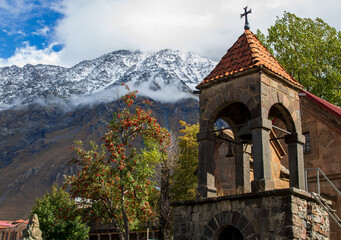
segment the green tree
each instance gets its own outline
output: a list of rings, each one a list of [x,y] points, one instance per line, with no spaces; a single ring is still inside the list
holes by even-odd
[[[84,217],[89,220],[99,218],[105,222],[103,223],[113,224],[117,231],[120,239],[128,240],[131,227],[138,222],[146,222],[156,217],[148,201],[151,193],[154,189],[154,185],[151,181],[154,171],[153,164],[150,164],[150,159],[144,158],[133,145],[145,139],[147,141],[156,142],[159,152],[165,152],[170,142],[169,133],[158,124],[155,118],[151,117],[151,111],[145,111],[139,106],[134,106],[133,104],[136,97],[136,92],[129,92],[121,98],[122,107],[114,114],[113,118],[108,127],[108,131],[103,138],[104,143],[100,146],[91,141],[91,150],[86,150],[79,141],[74,148],[77,154],[77,158],[73,158],[72,163],[80,165],[81,170],[77,175],[68,177],[67,183],[70,187],[70,191],[71,195],[81,197],[87,205],[87,211],[84,211]],[[86,202],[90,200],[90,204]]]
[[[176,201],[192,199],[196,198],[197,176],[196,174],[198,166],[198,144],[196,138],[196,136],[199,130],[199,124],[195,124],[191,125],[181,120],[180,123],[184,128],[179,131],[183,135],[179,137],[178,145],[179,147],[179,155],[175,163],[174,172],[171,177],[171,191],[172,201]]]
[[[149,199],[154,208],[158,218],[159,224],[159,240],[166,240],[171,239],[171,233],[172,227],[171,222],[172,216],[170,206],[170,172],[173,165],[173,161],[176,156],[175,152],[177,147],[172,135],[171,144],[163,153],[159,150],[156,143],[150,141],[146,142],[146,149],[142,152],[144,158],[149,160],[153,159],[153,163],[156,159],[157,166],[155,166],[155,170],[154,177],[156,186],[159,190],[157,195],[153,195],[153,198]]]
[[[283,18],[277,18],[275,24],[268,29],[268,34],[266,37],[261,31],[257,30],[257,36],[263,44],[275,57],[286,70],[292,76],[306,88],[310,92],[336,105],[341,106],[341,32],[330,26],[321,19],[317,18],[313,20],[309,18],[300,18],[291,13],[285,12]]]
[[[83,222],[81,217],[78,212],[78,207],[75,201],[70,198],[70,195],[61,188],[57,188],[57,186],[53,185],[50,193],[46,193],[42,198],[37,200],[35,205],[32,210],[32,214],[30,215],[36,214],[38,215],[40,224],[40,228],[43,234],[43,239],[50,240],[84,240],[88,239],[89,227]]]

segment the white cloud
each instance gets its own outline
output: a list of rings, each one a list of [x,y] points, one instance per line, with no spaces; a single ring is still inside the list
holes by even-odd
[[[156,50],[167,48],[190,51],[218,60],[243,32],[244,20],[240,19],[240,15],[246,5],[252,8],[252,13],[249,17],[251,30],[255,32],[257,28],[265,32],[267,28],[274,24],[277,16],[281,17],[284,11],[289,11],[300,17],[321,18],[341,31],[341,22],[337,20],[340,13],[336,12],[341,8],[341,0],[328,0],[324,1],[310,0],[248,0],[244,1],[236,0],[171,0],[63,0],[59,3],[55,1],[52,5],[54,9],[64,14],[63,18],[59,20],[53,40],[63,45],[64,49],[56,54],[49,48],[45,50],[38,50],[31,47],[17,50],[18,55],[11,58],[29,61],[31,55],[34,63],[40,59],[41,63],[60,64],[64,66],[71,66],[85,59],[92,59],[106,53],[119,49],[140,50]],[[6,1],[0,0],[0,5],[6,6]],[[45,29],[45,33],[50,34],[54,31]]]
[[[60,60],[59,53],[54,52],[52,49],[53,45],[51,45],[48,47],[44,49],[37,49],[36,47],[27,45],[26,43],[26,46],[22,48],[17,49],[15,52],[14,56],[11,57],[7,59],[0,58],[0,67],[3,66],[7,66],[16,65],[22,68],[25,64],[29,63],[34,65],[37,64],[42,63],[47,64],[56,65],[60,64]]]
[[[211,1],[201,0],[97,0],[64,0],[60,8],[66,16],[60,22],[57,29],[57,40],[64,43],[65,47],[61,60],[68,65],[76,63],[81,60],[90,59],[111,51],[120,49],[141,50],[157,50],[165,48],[192,51],[201,55],[219,59],[233,43],[243,32],[243,21],[239,18],[246,4],[253,9],[253,13],[249,17],[252,31],[258,28],[264,31],[275,22],[277,16],[281,16],[285,10],[292,12],[300,16],[314,18],[320,14],[328,19],[334,17],[338,17],[336,10],[330,10],[335,13],[331,16],[322,12],[331,8],[326,2],[306,0],[249,0],[244,2],[237,0],[217,0]],[[332,2],[336,5],[341,6],[336,0],[326,0]]]
[[[43,26],[42,28],[38,29],[34,32],[31,34],[35,35],[42,36],[46,37],[47,36],[49,31],[50,31],[50,28],[47,26]]]

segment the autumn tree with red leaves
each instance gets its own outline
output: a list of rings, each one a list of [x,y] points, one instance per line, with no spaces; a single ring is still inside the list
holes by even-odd
[[[163,129],[151,115],[151,110],[145,111],[139,106],[133,105],[137,91],[132,92],[130,91],[120,99],[122,106],[113,116],[113,118],[108,127],[108,131],[102,139],[104,143],[100,146],[91,141],[90,145],[92,146],[90,150],[86,150],[80,141],[75,145],[74,149],[77,155],[70,163],[80,165],[80,171],[77,175],[68,177],[66,182],[70,188],[70,194],[74,197],[80,197],[83,201],[84,218],[89,220],[94,219],[101,219],[104,223],[111,224],[116,228],[120,240],[129,240],[129,234],[131,226],[138,221],[143,222],[153,221],[155,215],[148,201],[148,197],[154,189],[154,185],[151,180],[154,172],[155,162],[151,159],[145,159],[140,152],[132,145],[143,140],[156,142],[158,147],[161,152],[165,152],[170,143],[170,136],[167,130]]]

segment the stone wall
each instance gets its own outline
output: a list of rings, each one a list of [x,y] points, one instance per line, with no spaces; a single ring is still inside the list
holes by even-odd
[[[311,195],[301,190],[291,188],[255,193],[250,193],[188,201],[173,203],[174,231],[174,240],[218,240],[220,235],[227,227],[232,226],[239,230],[245,240],[268,240],[301,239],[329,239],[329,216],[311,196]]]
[[[341,119],[303,97],[301,97],[303,110],[302,123],[302,129],[303,133],[309,133],[310,137],[310,151],[305,153],[304,156],[305,168],[320,168],[339,190],[341,187],[341,163],[340,159],[341,153]],[[341,198],[324,178],[320,177],[320,182],[321,196],[332,201],[332,208],[336,210],[336,215],[341,216]],[[310,171],[308,177],[308,190],[311,192],[317,192],[316,175],[316,171]],[[331,219],[331,239],[341,239],[341,229]]]

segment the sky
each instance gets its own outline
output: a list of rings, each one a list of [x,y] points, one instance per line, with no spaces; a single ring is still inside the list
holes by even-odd
[[[243,32],[244,20],[239,17],[246,5],[253,10],[249,18],[251,29],[254,33],[259,29],[264,33],[274,24],[277,17],[282,18],[284,11],[293,13],[299,17],[316,18],[322,18],[326,23],[340,31],[341,27],[340,15],[341,5],[341,0],[195,0],[0,0],[0,67],[15,65],[22,67],[26,64],[49,64],[70,67],[83,60],[90,60],[112,51],[124,49],[131,50],[154,51],[167,48],[177,50],[190,51],[217,61],[221,58]]]

